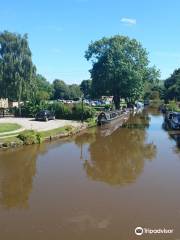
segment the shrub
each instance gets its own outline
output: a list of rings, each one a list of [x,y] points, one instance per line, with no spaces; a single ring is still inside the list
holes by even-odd
[[[18,137],[21,141],[22,140],[25,145],[29,145],[39,143],[41,143],[42,139],[40,134],[32,130],[27,130],[23,132],[18,135]]]
[[[72,109],[68,106],[62,103],[56,103],[52,104],[50,107],[49,105],[49,110],[54,111],[55,113],[56,118],[59,119],[71,119],[70,117],[72,114]]]
[[[157,100],[151,100],[149,105],[151,106],[149,107],[155,108],[159,108],[159,107],[163,102],[159,99],[155,99]]]
[[[65,125],[65,130],[68,131],[68,132],[73,130],[73,127],[69,125],[67,125],[66,127]]]
[[[179,109],[178,105],[176,101],[170,101],[168,105],[167,103],[167,108],[169,111],[173,111],[180,112],[180,107]]]
[[[42,102],[39,104],[34,103],[30,102],[26,102],[28,103],[25,103],[25,105],[21,107],[21,117],[35,117],[35,116],[39,111],[47,109],[48,105],[44,102]],[[19,110],[18,108],[14,108],[15,116],[17,116],[18,118],[19,114]]]
[[[57,119],[62,119],[77,120],[81,120],[82,118],[82,105],[80,104],[70,105],[66,105],[62,103],[56,103],[52,105],[51,105],[49,109],[55,112],[55,115]],[[84,105],[83,108],[83,119],[85,120],[89,118],[91,118],[95,115],[96,111],[92,108]]]
[[[97,122],[96,118],[90,118],[86,120],[87,123],[89,128],[96,126],[97,126]]]
[[[77,120],[81,120],[83,117],[83,120],[87,120],[86,119],[94,117],[96,112],[95,109],[94,109],[91,107],[87,106],[83,106],[83,113],[82,110],[82,105],[80,104],[76,104],[72,109],[72,118],[70,119]]]

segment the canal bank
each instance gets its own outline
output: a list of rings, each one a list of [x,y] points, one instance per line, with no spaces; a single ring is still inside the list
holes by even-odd
[[[85,124],[80,124],[77,126],[66,125],[62,127],[49,130],[50,131],[45,131],[39,132],[32,130],[24,130],[14,135],[8,133],[7,135],[3,136],[0,137],[0,149],[4,149],[13,148],[19,147],[25,145],[39,144],[43,142],[46,142],[58,139],[72,136],[78,134],[83,131],[89,127],[87,123],[83,123]]]
[[[54,120],[46,122],[35,121],[34,119],[30,118],[4,118],[0,120],[0,130],[3,129],[0,132],[0,149],[6,149],[18,147],[23,145],[40,144],[40,143],[68,137],[78,134],[86,129],[96,126],[96,118],[91,118],[83,122],[79,121],[65,120]],[[13,129],[14,125],[18,126],[17,130],[10,131]],[[6,126],[7,131],[3,130]]]
[[[15,131],[11,131],[5,132],[0,133],[0,149],[6,149],[19,147],[25,145],[39,144],[43,142],[47,142],[63,138],[71,137],[78,134],[82,133],[83,131],[93,127],[97,126],[97,122],[98,122],[96,117],[85,120],[84,122],[77,121],[63,120],[55,120],[47,122],[38,122],[33,119],[23,118],[16,118],[0,119],[0,124],[19,124],[19,129]],[[128,120],[130,113],[129,109],[127,112],[120,113],[119,111],[107,112],[108,115],[116,114],[116,117],[109,120],[105,125],[106,125],[105,129],[108,129],[110,133],[116,129],[120,127]],[[55,126],[62,126],[55,129]]]

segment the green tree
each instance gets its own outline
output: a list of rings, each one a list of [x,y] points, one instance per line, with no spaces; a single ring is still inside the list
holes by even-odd
[[[72,99],[80,98],[82,96],[82,92],[79,85],[75,84],[71,84],[73,85],[69,85],[69,98]]]
[[[54,95],[54,99],[68,99],[69,97],[69,88],[68,86],[63,80],[55,79],[53,82]]]
[[[28,98],[34,90],[34,84],[33,82],[36,69],[32,62],[31,53],[28,43],[28,38],[27,34],[23,35],[12,33],[6,31],[1,33],[0,34],[0,61],[1,83],[1,96],[6,97],[13,100],[18,100],[19,108],[21,114],[21,110],[20,103],[23,98]]]
[[[89,80],[83,80],[80,85],[80,88],[86,98],[89,98],[91,96],[92,92],[92,80],[88,79]]]
[[[144,99],[159,99],[160,96],[161,98],[163,94],[162,93],[163,89],[162,88],[162,81],[160,79],[160,71],[154,66],[152,67],[150,67],[147,71],[147,76],[146,78],[147,80],[144,85]]]
[[[51,84],[46,80],[46,78],[39,74],[37,74],[35,78],[36,91],[35,95],[36,95],[35,97],[38,103],[39,102],[43,100],[47,100],[51,98],[53,93],[53,88]]]
[[[180,99],[180,67],[178,70],[177,68],[169,78],[165,80],[164,84],[165,88],[165,94],[166,99],[170,100],[174,99],[179,101]]]
[[[103,94],[104,95],[113,95],[116,108],[119,108],[120,98],[125,98],[131,101],[137,99],[142,95],[145,81],[147,80],[148,70],[148,58],[146,50],[142,46],[141,44],[134,39],[130,39],[127,37],[117,35],[110,38],[102,38],[101,40],[93,42],[89,45],[88,49],[85,54],[85,57],[88,61],[92,59],[92,69],[90,70],[92,81],[92,86],[93,92],[99,96]]]

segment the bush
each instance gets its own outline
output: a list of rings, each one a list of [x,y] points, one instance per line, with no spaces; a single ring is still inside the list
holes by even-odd
[[[23,132],[18,135],[18,137],[21,141],[22,140],[25,145],[29,145],[39,143],[41,143],[42,139],[40,134],[32,130],[27,130]]]
[[[35,116],[39,111],[47,109],[48,105],[44,102],[41,102],[41,104],[31,103],[33,102],[28,102],[26,103],[25,104],[25,105],[21,107],[21,117],[35,117]],[[18,117],[19,115],[19,110],[18,108],[14,108],[15,116]]]
[[[72,132],[73,128],[71,125],[68,125],[64,127],[66,131],[70,132],[71,130]]]
[[[83,106],[83,113],[82,110],[82,106],[81,104],[78,104],[74,105],[74,106],[72,110],[72,118],[70,119],[77,120],[81,120],[83,117],[83,120],[85,120],[89,118],[92,118],[95,114],[96,111],[91,107],[85,106]]]
[[[66,105],[62,103],[57,103],[52,105],[51,104],[50,110],[55,112],[55,115],[57,119],[62,119],[77,120],[81,120],[82,118],[82,105],[80,104],[70,105]],[[84,105],[83,108],[83,119],[86,120],[86,119],[94,117],[96,112],[93,108]]]
[[[167,108],[169,111],[173,111],[180,112],[180,108],[178,106],[176,101],[170,101],[168,105],[167,103]]]
[[[162,103],[164,103],[159,99],[155,99],[157,100],[150,100],[150,105],[149,103],[150,107],[155,108],[159,108]]]
[[[62,103],[54,103],[56,104],[51,104],[53,105],[49,106],[49,110],[54,111],[55,115],[57,119],[71,119],[70,117],[72,114],[72,109],[68,106]]]

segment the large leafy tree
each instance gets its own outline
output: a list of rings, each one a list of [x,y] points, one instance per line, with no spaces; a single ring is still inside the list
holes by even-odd
[[[62,80],[56,79],[53,81],[54,95],[54,99],[68,99],[69,97],[69,89],[68,85]]]
[[[69,84],[67,84],[62,80],[57,79],[53,81],[53,87],[54,95],[54,99],[71,99],[80,98],[82,94],[81,89],[80,91],[80,86],[76,84],[67,85]]]
[[[89,97],[92,95],[92,80],[88,79],[89,80],[83,80],[80,85],[80,88],[84,95],[84,96],[88,98]]]
[[[92,68],[90,71],[92,79],[92,86],[93,92],[99,96],[103,94],[113,95],[116,108],[119,108],[120,98],[125,98],[131,101],[137,99],[142,95],[144,86],[145,80],[147,80],[148,70],[148,56],[146,51],[139,42],[134,39],[129,39],[128,37],[116,35],[116,36],[109,38],[103,38],[90,44],[85,54],[87,61],[92,60]]]
[[[75,84],[71,84],[70,86],[69,84],[69,98],[72,99],[80,98],[82,96],[82,92],[79,85]]]
[[[152,67],[150,67],[147,71],[147,81],[145,82],[144,89],[144,99],[153,99],[161,97],[162,99],[163,95],[163,82],[164,81],[160,80],[160,71],[154,66]]]
[[[39,74],[37,74],[35,78],[35,84],[36,88],[35,95],[35,100],[36,98],[37,102],[39,102],[43,100],[47,100],[51,98],[53,93],[53,89],[52,85],[48,82],[46,78]]]
[[[165,88],[165,92],[166,98],[172,100],[172,99],[179,100],[180,100],[180,67],[178,70],[177,68],[169,78],[165,80],[164,84]]]
[[[35,67],[32,62],[31,53],[28,43],[28,38],[27,34],[23,35],[12,33],[7,31],[0,33],[0,65],[1,91],[0,93],[1,97],[6,97],[12,100],[18,100],[20,110],[20,103],[23,98],[27,98],[31,96],[31,92],[34,91],[34,86],[33,82],[35,73]]]

